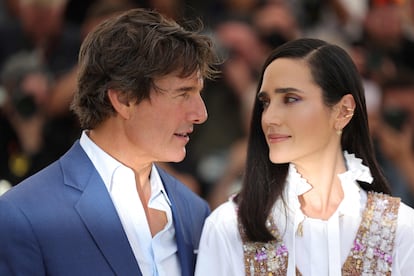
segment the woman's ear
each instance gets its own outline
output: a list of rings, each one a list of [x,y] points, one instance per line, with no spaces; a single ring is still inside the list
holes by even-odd
[[[125,93],[118,90],[112,89],[108,89],[108,97],[113,107],[118,115],[127,120],[130,116],[130,109],[131,105],[126,94]]]
[[[347,94],[343,96],[340,102],[341,102],[341,109],[340,116],[342,116],[345,118],[352,118],[352,117],[354,113],[356,104],[355,103],[354,97],[350,94]]]
[[[342,98],[338,103],[336,106],[338,111],[336,119],[335,130],[340,131],[349,123],[352,118],[354,114],[356,104],[354,98],[351,94],[347,94],[342,97]]]

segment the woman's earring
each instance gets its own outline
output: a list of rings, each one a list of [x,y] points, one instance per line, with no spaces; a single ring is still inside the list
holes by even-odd
[[[342,134],[342,129],[337,129],[336,132],[338,136],[341,136]]]
[[[345,115],[345,118],[349,118],[353,116],[354,114],[354,109],[350,108],[346,108],[347,111],[351,113]]]

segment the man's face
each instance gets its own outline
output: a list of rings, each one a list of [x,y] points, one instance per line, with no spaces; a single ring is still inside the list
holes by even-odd
[[[127,123],[126,133],[128,141],[139,155],[149,162],[163,161],[164,162],[178,162],[183,160],[186,154],[185,147],[190,139],[189,135],[192,133],[194,124],[200,124],[206,121],[207,117],[207,113],[205,105],[200,93],[203,87],[203,80],[198,71],[190,76],[185,78],[178,77],[177,74],[170,74],[156,79],[154,83],[156,88],[153,88],[150,93],[150,98],[142,101],[134,106],[133,114]]]

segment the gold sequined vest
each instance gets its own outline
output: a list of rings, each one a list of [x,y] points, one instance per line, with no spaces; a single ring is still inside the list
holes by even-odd
[[[369,192],[367,204],[363,213],[363,217],[350,252],[342,268],[342,275],[348,276],[367,275],[391,275],[393,246],[395,237],[400,199],[386,195],[381,193]],[[269,242],[254,242],[248,241],[244,232],[243,228],[239,222],[239,229],[243,242],[245,273],[247,275],[255,276],[286,275],[288,264],[288,251],[271,216],[267,221],[267,227],[275,239]],[[301,275],[300,271],[296,267],[296,275]]]

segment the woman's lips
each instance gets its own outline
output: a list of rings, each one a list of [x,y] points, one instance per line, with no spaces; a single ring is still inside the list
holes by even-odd
[[[280,134],[269,134],[268,133],[267,138],[270,144],[271,143],[276,143],[285,141],[291,137],[290,135]]]

